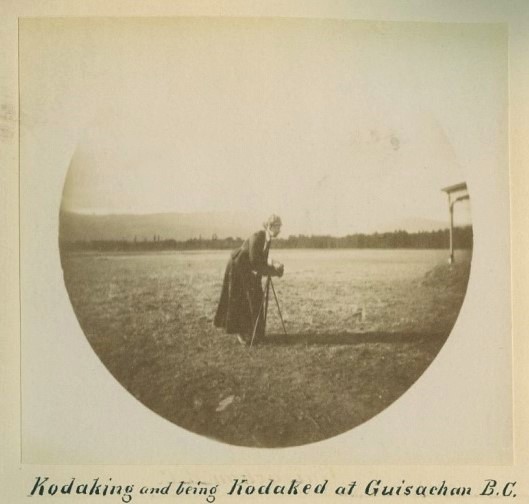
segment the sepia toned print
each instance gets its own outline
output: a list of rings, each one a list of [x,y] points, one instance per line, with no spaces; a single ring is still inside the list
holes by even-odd
[[[461,163],[450,140],[452,133],[438,118],[430,101],[442,99],[427,85],[468,65],[464,55],[454,60],[452,49],[445,52],[436,43],[458,44],[449,34],[431,29],[427,43],[416,44],[425,35],[420,27],[308,21],[249,21],[253,30],[240,20],[181,20],[161,30],[159,51],[146,73],[115,65],[135,49],[116,46],[108,23],[92,24],[95,39],[113,55],[96,61],[110,89],[96,114],[83,130],[73,153],[60,204],[59,243],[65,285],[79,323],[96,354],[116,379],[146,407],[187,430],[231,444],[254,447],[297,446],[327,439],[360,425],[390,406],[423,374],[449,336],[463,302],[469,278],[473,243],[469,196]],[[400,93],[389,100],[387,90],[397,85]],[[234,267],[237,258],[248,258],[247,267]],[[263,262],[252,260],[257,249]],[[115,21],[113,29],[128,30]]]

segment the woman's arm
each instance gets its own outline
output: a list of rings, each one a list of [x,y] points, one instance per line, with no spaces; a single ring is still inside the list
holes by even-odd
[[[264,250],[265,244],[265,233],[262,231],[251,236],[249,240],[249,260],[251,269],[264,276],[274,274],[275,270],[272,266],[268,265]]]

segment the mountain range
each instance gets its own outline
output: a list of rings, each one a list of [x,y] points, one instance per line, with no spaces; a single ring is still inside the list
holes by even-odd
[[[208,239],[215,235],[219,238],[236,237],[243,238],[260,228],[261,224],[258,216],[251,213],[225,212],[137,214],[111,214],[105,215],[85,214],[61,211],[59,225],[59,236],[61,241],[108,240],[151,240],[155,237],[161,239],[173,239],[180,241],[196,238]],[[429,219],[408,219],[392,223],[372,231],[385,232],[404,230],[409,232],[430,231],[447,228],[447,222]],[[285,229],[284,238],[296,233],[290,233]],[[354,234],[356,230],[351,230],[350,234]]]

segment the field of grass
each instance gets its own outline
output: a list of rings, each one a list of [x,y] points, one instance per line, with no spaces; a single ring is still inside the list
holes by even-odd
[[[396,400],[415,382],[435,357],[451,331],[464,298],[470,267],[470,256],[460,251],[455,265],[446,264],[447,251],[389,250],[276,250],[273,255],[285,264],[285,276],[274,281],[289,336],[283,335],[275,304],[270,304],[266,341],[252,348],[239,345],[235,337],[213,327],[212,322],[219,296],[228,252],[179,252],[136,254],[71,254],[63,256],[64,279],[75,313],[94,350],[115,378],[135,397],[153,411],[188,430],[232,444],[265,447],[293,446],[318,441],[342,433],[368,420]]]

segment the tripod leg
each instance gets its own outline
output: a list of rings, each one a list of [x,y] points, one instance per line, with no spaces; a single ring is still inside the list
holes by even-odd
[[[263,312],[264,302],[264,298],[263,301],[261,304],[254,326],[251,340],[250,344],[250,348],[252,346],[256,335],[257,329],[261,316],[261,315]]]
[[[254,326],[251,340],[250,347],[252,347],[256,335],[263,311],[264,309],[264,320],[266,324],[266,315],[268,304],[268,290],[269,284],[267,279],[266,292],[262,299],[261,304]]]
[[[263,337],[266,332],[267,312],[268,312],[269,296],[271,278],[269,276],[267,279],[265,290],[265,303],[264,320]]]
[[[282,324],[283,329],[286,336],[288,336],[285,326],[281,311],[277,296],[274,286],[270,277],[270,285],[271,285],[274,296],[278,310],[279,314]]]

